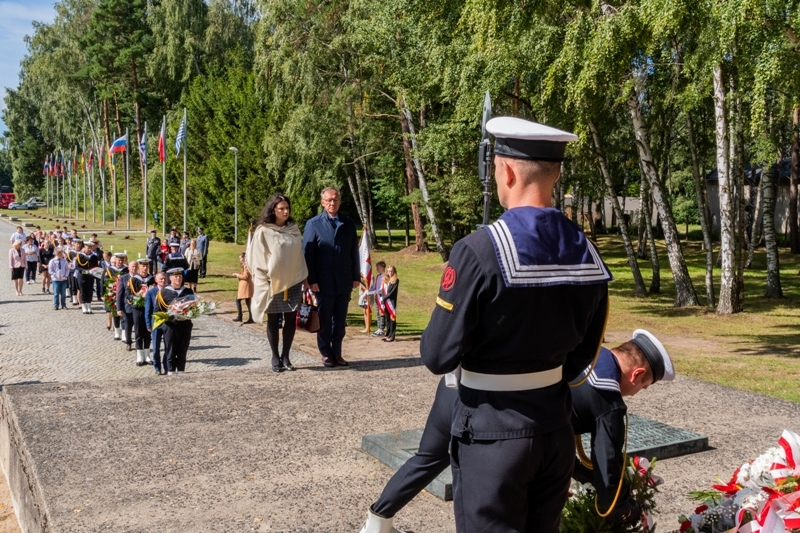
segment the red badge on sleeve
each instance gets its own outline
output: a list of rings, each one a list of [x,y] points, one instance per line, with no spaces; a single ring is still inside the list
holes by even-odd
[[[452,289],[456,282],[457,276],[455,269],[451,266],[447,266],[443,274],[441,284],[441,289],[444,291],[448,291]]]

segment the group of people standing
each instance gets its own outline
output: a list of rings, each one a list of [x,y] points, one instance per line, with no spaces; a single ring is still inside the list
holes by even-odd
[[[86,240],[80,238],[76,230],[63,230],[57,226],[55,230],[47,232],[38,227],[28,236],[19,225],[10,238],[9,267],[17,295],[22,296],[24,284],[36,284],[36,272],[41,273],[41,293],[53,295],[53,310],[67,310],[67,299],[75,306],[80,305],[83,314],[93,314],[92,304],[95,299],[103,303],[107,318],[106,329],[113,332],[114,340],[121,340],[127,351],[136,350],[136,366],[152,364],[156,375],[184,373],[192,326],[191,321],[168,321],[156,328],[153,319],[154,312],[167,312],[177,298],[193,298],[199,276],[204,278],[208,247],[208,238],[200,227],[196,239],[189,239],[187,231],[181,240],[173,227],[165,247],[169,252],[162,253],[160,240],[154,229],[147,243],[146,257],[129,261],[126,253],[105,251],[95,232]]]

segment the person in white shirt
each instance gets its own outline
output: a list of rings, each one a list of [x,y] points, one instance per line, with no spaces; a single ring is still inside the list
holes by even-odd
[[[55,250],[55,256],[48,265],[48,269],[52,281],[53,291],[53,300],[54,310],[62,309],[66,309],[66,290],[68,277],[70,273],[70,263],[64,257],[63,251],[59,246]]]
[[[20,241],[24,244],[26,237],[23,230],[22,226],[17,226],[16,231],[16,232],[11,235],[10,241],[12,245],[16,241]]]

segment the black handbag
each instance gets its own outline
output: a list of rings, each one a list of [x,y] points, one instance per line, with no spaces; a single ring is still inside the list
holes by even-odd
[[[296,324],[298,328],[301,328],[311,333],[315,333],[319,331],[321,327],[318,312],[317,306],[313,304],[311,294],[307,292],[304,292],[304,297],[297,315]]]

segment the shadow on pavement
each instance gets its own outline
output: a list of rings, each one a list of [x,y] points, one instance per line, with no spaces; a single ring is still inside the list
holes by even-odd
[[[211,366],[245,366],[251,361],[257,361],[261,358],[238,358],[232,357],[230,358],[204,359],[193,359],[191,358],[187,360],[187,364],[202,363]]]

